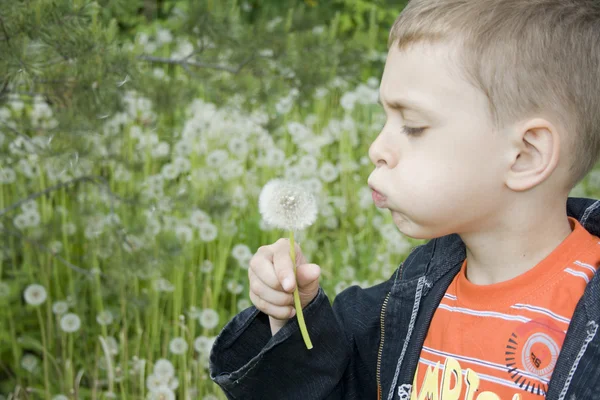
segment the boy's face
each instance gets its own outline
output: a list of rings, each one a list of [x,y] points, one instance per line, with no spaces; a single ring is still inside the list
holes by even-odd
[[[503,204],[504,176],[509,165],[508,142],[502,132],[494,133],[485,95],[460,77],[451,60],[451,46],[444,44],[429,45],[417,44],[401,52],[394,43],[389,51],[380,87],[380,95],[387,117],[386,124],[369,149],[369,157],[376,167],[369,177],[369,184],[388,199],[382,207],[390,209],[395,223],[401,232],[410,237],[428,239],[454,233],[461,233],[487,229],[493,225]],[[404,126],[411,128],[426,128],[418,135],[408,135],[403,131]],[[395,108],[390,105],[397,102],[402,103],[406,108]]]

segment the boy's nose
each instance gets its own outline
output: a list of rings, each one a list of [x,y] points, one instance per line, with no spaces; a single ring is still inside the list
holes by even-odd
[[[385,144],[381,133],[374,141],[371,145],[369,149],[369,157],[372,163],[377,167],[379,167],[385,164],[390,168],[393,168],[395,163],[395,158],[392,153],[390,146]]]

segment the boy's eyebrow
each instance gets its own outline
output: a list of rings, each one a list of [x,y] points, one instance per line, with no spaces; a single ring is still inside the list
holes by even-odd
[[[427,114],[428,112],[426,109],[418,104],[407,99],[395,99],[388,102],[387,103],[390,108],[399,110],[404,109],[409,109]],[[383,106],[383,102],[380,94],[378,98],[378,104]]]

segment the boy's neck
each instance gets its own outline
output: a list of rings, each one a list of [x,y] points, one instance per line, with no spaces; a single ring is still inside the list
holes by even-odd
[[[525,273],[547,257],[556,247],[560,245],[572,231],[570,223],[566,214],[566,207],[562,206],[560,212],[553,212],[539,213],[534,219],[531,215],[505,219],[515,222],[503,225],[499,224],[492,230],[465,235],[460,235],[466,246],[467,260],[467,278],[471,283],[479,285],[487,285],[506,281]]]

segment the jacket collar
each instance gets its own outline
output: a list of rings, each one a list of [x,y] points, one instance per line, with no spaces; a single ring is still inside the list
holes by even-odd
[[[410,260],[408,258],[401,281],[417,279],[425,274],[428,286],[435,284],[441,277],[451,272],[456,272],[457,267],[462,264],[466,256],[466,246],[458,234],[451,234],[430,241],[426,244],[416,249]],[[578,220],[585,229],[593,235],[600,237],[600,201],[593,199],[568,197],[567,202],[567,215]],[[600,302],[589,298],[586,305],[591,314],[600,316]],[[590,284],[600,285],[600,279],[593,279]]]

